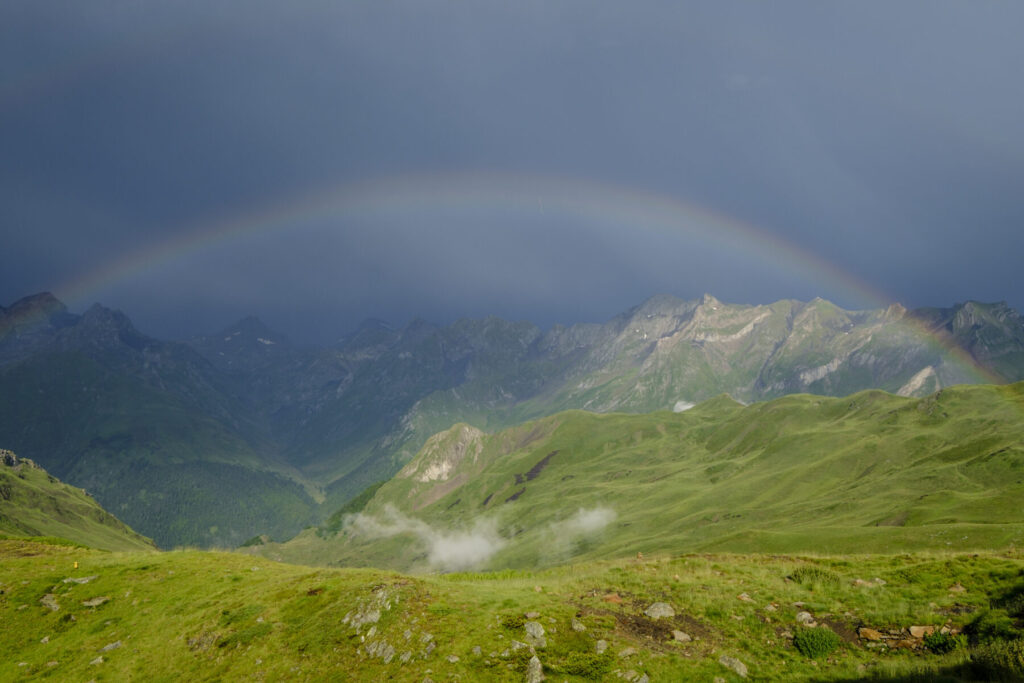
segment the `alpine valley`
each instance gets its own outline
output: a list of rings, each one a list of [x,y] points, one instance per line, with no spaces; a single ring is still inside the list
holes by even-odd
[[[72,485],[86,489],[98,503],[160,546],[234,547],[256,535],[281,542],[326,518],[368,488],[357,504],[370,500],[377,484],[403,474],[377,491],[369,511],[392,502],[407,513],[422,507],[433,519],[453,521],[461,507],[509,499],[525,484],[525,500],[534,494],[531,473],[592,483],[612,475],[743,481],[728,495],[750,497],[768,485],[755,465],[770,458],[786,471],[827,450],[853,482],[859,476],[883,502],[845,515],[837,527],[879,524],[894,529],[947,517],[959,523],[984,525],[986,511],[1004,497],[1019,497],[1020,413],[1019,387],[946,388],[954,385],[1011,383],[1024,379],[1024,319],[1005,304],[963,303],[944,309],[846,311],[824,300],[779,302],[760,306],[725,304],[707,295],[693,302],[660,295],[601,324],[579,324],[542,330],[529,323],[490,318],[437,326],[418,319],[399,329],[371,320],[330,347],[298,346],[252,317],[215,334],[181,342],[158,340],[138,331],[124,314],[96,305],[78,316],[45,292],[0,308],[0,444]],[[770,542],[723,512],[735,502],[704,488],[678,515],[720,526],[725,536],[694,531],[672,549],[784,547],[799,540]],[[917,459],[920,487],[881,476],[896,464],[897,442],[937,465],[933,470]],[[813,496],[784,499],[772,514],[820,516],[827,503],[820,480]],[[664,457],[676,439],[685,441],[700,453],[677,468]],[[603,453],[609,443],[622,445],[599,477],[584,453]],[[506,565],[540,564],[538,541],[523,545]],[[878,459],[843,450],[856,438],[876,441]],[[799,396],[777,402],[759,403],[794,394],[845,396],[871,389],[883,390],[838,401]],[[616,552],[624,552],[638,541],[611,534]],[[773,435],[775,445],[750,445],[750,434]],[[343,560],[342,555],[309,551],[323,562]],[[900,506],[895,499],[913,494],[926,501]],[[562,555],[587,554],[585,545],[563,548]],[[954,476],[963,463],[973,463],[970,477]],[[958,441],[966,427],[975,435],[971,445]],[[474,453],[468,462],[437,455]],[[894,441],[883,430],[909,429]],[[924,499],[948,492],[941,505]],[[538,522],[558,521],[537,511]],[[981,526],[971,532],[996,539]],[[923,544],[942,547],[944,536]],[[471,487],[458,495],[453,482]],[[801,442],[801,429],[816,435]],[[398,565],[415,563],[415,552]]]

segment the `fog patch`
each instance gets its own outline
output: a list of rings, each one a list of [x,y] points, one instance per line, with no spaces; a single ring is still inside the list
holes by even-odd
[[[672,409],[674,413],[679,413],[684,412],[692,408],[696,405],[695,403],[682,400],[678,400],[674,405]]]
[[[617,513],[613,509],[605,507],[588,508],[580,508],[575,514],[568,518],[560,521],[551,523],[544,531],[546,539],[545,545],[553,556],[557,558],[565,558],[585,551],[589,541],[595,538],[610,524],[617,518]]]
[[[476,568],[484,563],[507,543],[498,534],[496,520],[479,518],[469,530],[448,530],[438,529],[421,520],[408,517],[391,506],[387,506],[380,518],[360,513],[346,517],[346,528],[350,531],[370,539],[388,538],[403,533],[412,533],[428,549],[428,562],[431,568],[443,571],[458,571]]]

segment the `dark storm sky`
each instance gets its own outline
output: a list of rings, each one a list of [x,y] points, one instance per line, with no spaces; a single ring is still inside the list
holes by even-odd
[[[1024,241],[1024,4],[1007,2],[603,2],[599,1],[415,2],[61,2],[9,0],[0,9],[0,306],[37,291],[52,290],[77,312],[95,301],[124,310],[145,333],[176,337],[214,331],[251,312],[299,339],[330,340],[372,315],[401,325],[416,315],[439,322],[491,314],[541,323],[603,320],[659,292],[692,299],[706,292],[739,304],[822,296],[849,308],[880,306],[884,298],[915,306],[1001,300],[1024,309],[1021,260]],[[376,188],[373,201],[353,211],[351,193],[332,210],[303,213],[301,197],[363,186]],[[704,214],[686,209],[651,223],[647,205],[703,207]],[[558,205],[560,191],[582,187],[584,211]],[[226,224],[238,227],[227,237],[203,239]],[[481,177],[486,193],[462,184]],[[410,186],[434,191],[409,199]]]

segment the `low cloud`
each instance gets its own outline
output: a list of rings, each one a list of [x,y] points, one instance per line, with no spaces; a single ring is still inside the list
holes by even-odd
[[[362,536],[373,539],[385,538],[404,533],[412,533],[428,548],[428,562],[431,568],[443,571],[456,571],[472,569],[481,566],[503,547],[507,542],[498,534],[496,521],[492,519],[478,519],[469,530],[446,530],[438,529],[421,520],[408,517],[389,505],[381,517],[362,514],[351,515],[347,520],[348,529]]]
[[[574,516],[562,521],[551,524],[551,532],[560,538],[565,538],[569,540],[598,534],[606,527],[616,519],[617,515],[613,509],[602,507],[587,509],[580,508]]]
[[[684,412],[694,407],[695,403],[690,402],[682,400],[679,400],[674,404],[673,409],[673,413],[679,413]]]

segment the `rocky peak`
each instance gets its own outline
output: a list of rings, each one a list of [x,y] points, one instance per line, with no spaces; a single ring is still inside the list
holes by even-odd
[[[419,482],[444,481],[449,479],[468,457],[474,462],[482,453],[484,432],[465,423],[458,423],[449,429],[436,434],[429,438],[416,457],[401,470],[397,476],[403,478],[412,478]]]
[[[54,329],[64,327],[74,323],[77,317],[67,312],[67,307],[50,292],[43,292],[22,298],[15,302],[9,308],[0,308],[0,338],[10,332],[17,334],[44,329]]]
[[[13,468],[19,468],[24,466],[30,469],[41,469],[35,462],[30,459],[17,456],[14,452],[6,449],[0,449],[0,465]]]

